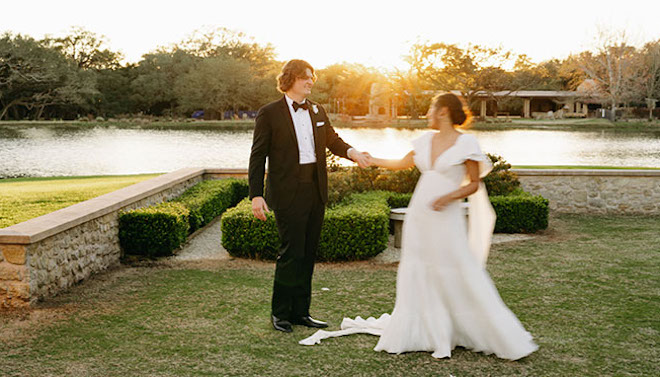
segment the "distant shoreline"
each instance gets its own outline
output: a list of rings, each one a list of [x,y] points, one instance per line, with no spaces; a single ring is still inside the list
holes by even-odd
[[[97,175],[80,175],[64,176],[60,175],[52,176],[31,176],[9,177],[4,177],[0,176],[0,184],[23,182],[44,181],[62,180],[62,181],[82,179],[121,179],[135,177],[155,177],[159,175],[166,174],[166,172],[159,172],[157,173],[119,174]],[[632,167],[610,166],[570,165],[513,165],[511,169],[526,170],[554,170],[559,169],[563,170],[567,169],[572,170],[650,170],[655,171],[660,170],[660,167]],[[244,171],[247,172],[247,167]]]
[[[649,122],[641,120],[612,122],[602,119],[573,119],[551,120],[516,119],[507,121],[500,119],[487,119],[489,120],[475,122],[469,129],[484,131],[491,131],[523,129],[543,130],[579,131],[647,132],[660,132],[660,121]],[[74,127],[78,128],[93,127],[151,129],[216,129],[239,130],[251,130],[254,126],[254,119],[242,120],[161,120],[137,119],[138,120],[82,121],[0,121],[0,127]],[[359,128],[382,129],[388,128],[405,129],[425,129],[427,125],[426,119],[416,120],[370,121],[347,121],[337,120],[333,121],[333,126],[337,128]]]

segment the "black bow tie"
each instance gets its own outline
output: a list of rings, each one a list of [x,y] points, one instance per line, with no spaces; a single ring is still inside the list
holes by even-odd
[[[295,113],[300,108],[302,108],[304,110],[308,110],[308,106],[307,102],[305,102],[301,104],[297,103],[298,102],[293,101],[292,105]]]

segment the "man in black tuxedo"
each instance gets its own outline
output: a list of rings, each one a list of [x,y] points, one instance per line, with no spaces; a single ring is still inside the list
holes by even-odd
[[[291,333],[293,324],[319,328],[327,327],[327,323],[311,318],[309,311],[311,300],[311,284],[315,258],[319,242],[327,198],[326,147],[335,155],[353,160],[361,167],[368,167],[367,155],[356,150],[342,140],[334,130],[323,107],[307,99],[316,78],[312,65],[302,60],[291,60],[285,64],[278,78],[278,90],[285,94],[282,98],[263,107],[258,111],[249,165],[249,191],[254,217],[266,221],[265,212],[269,212],[269,207],[273,210],[282,244],[276,264],[271,311],[271,318],[274,329]],[[268,171],[264,201],[264,178],[266,157],[268,157]]]

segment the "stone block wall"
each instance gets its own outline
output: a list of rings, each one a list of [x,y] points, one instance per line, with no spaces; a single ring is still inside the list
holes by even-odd
[[[660,214],[660,171],[648,170],[582,170],[564,169],[560,170],[530,169],[516,169],[523,189],[535,195],[541,195],[549,200],[550,210],[563,213],[616,214],[631,214],[654,215]]]
[[[178,196],[187,189],[203,179],[205,169],[182,169],[125,188],[4,229],[0,229],[0,308],[27,306],[41,298],[52,296],[93,274],[119,264],[121,253],[118,235],[118,225],[119,211],[143,207],[162,202]]]
[[[59,291],[65,289],[89,276],[94,273],[105,270],[120,263],[121,251],[118,235],[119,225],[119,211],[114,211],[108,214],[86,222],[80,225],[30,245],[27,249],[29,257],[27,262],[30,273],[30,292],[32,300],[54,295]],[[140,201],[121,208],[127,210],[144,207],[163,202],[178,196],[201,180],[201,175],[178,184],[174,187],[158,193]]]

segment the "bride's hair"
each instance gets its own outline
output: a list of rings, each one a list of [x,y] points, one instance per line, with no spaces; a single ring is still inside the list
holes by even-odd
[[[439,110],[443,107],[447,107],[454,126],[458,128],[469,128],[472,122],[472,114],[462,99],[451,93],[442,94],[436,95],[433,100],[432,105],[436,110]]]

